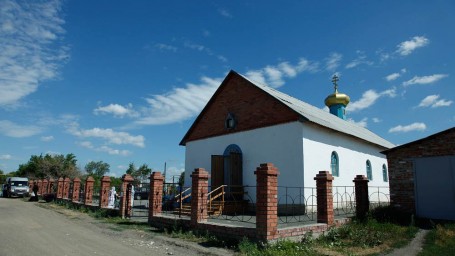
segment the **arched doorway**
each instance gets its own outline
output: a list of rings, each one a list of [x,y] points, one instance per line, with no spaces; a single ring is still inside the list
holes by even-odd
[[[242,152],[239,146],[234,144],[232,144],[227,147],[222,155],[212,155],[211,168],[211,186],[212,190],[222,185],[228,185],[228,190],[234,191],[235,190],[241,190],[239,189],[231,189],[232,187],[236,187],[240,188],[243,184]]]

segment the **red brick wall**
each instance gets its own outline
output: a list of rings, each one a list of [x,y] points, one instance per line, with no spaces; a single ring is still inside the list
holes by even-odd
[[[430,157],[435,156],[455,155],[455,128],[453,128],[442,132],[397,148],[386,152],[388,162],[389,174],[390,197],[392,205],[408,213],[415,213],[414,173],[414,168],[412,158]]]
[[[237,132],[299,120],[299,115],[277,100],[252,84],[240,76],[232,73],[224,82],[202,113],[186,136],[183,142],[201,139],[230,133]],[[224,123],[229,113],[233,114],[237,122],[237,127],[233,130],[227,130]]]

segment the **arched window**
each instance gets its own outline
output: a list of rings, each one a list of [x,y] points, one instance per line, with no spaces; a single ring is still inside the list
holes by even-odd
[[[384,182],[388,182],[388,175],[387,168],[385,164],[383,164],[383,169],[382,167],[383,175],[383,180]]]
[[[367,160],[366,163],[366,168],[367,176],[368,180],[373,180],[372,172],[372,168],[371,164],[369,160]]]
[[[339,159],[337,154],[334,150],[331,155],[331,169],[332,175],[338,177],[339,175]]]

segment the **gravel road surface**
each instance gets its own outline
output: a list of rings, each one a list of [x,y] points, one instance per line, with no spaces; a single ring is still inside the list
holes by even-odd
[[[233,255],[232,251],[219,248],[208,248],[195,243],[171,238],[155,233],[141,230],[123,229],[107,223],[94,219],[83,213],[62,209],[48,209],[41,207],[45,203],[27,202],[21,199],[0,198],[0,256],[26,256],[35,255],[39,256],[90,255],[106,255],[111,256],[122,255],[126,256],[145,255],[186,255]]]

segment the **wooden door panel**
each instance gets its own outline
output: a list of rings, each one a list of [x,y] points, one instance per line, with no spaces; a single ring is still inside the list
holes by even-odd
[[[214,189],[224,184],[224,156],[220,155],[212,155],[211,160],[211,188]]]

